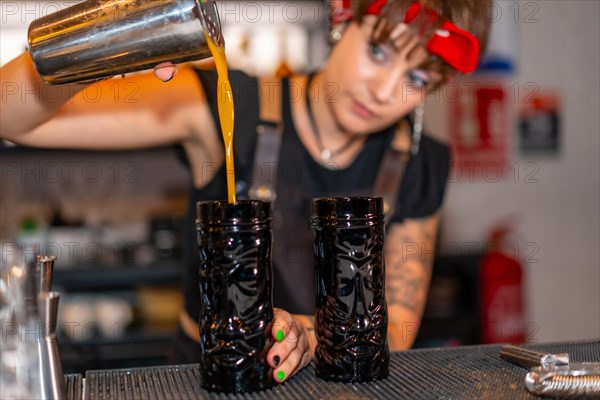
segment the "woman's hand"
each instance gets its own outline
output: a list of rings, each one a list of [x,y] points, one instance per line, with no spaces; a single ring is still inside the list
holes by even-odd
[[[185,64],[177,65],[170,62],[165,62],[158,65],[154,69],[154,73],[155,77],[164,82],[168,82],[176,76],[180,68]],[[193,66],[194,65],[203,69],[215,69],[214,59],[211,57],[204,59],[193,62]]]
[[[272,334],[275,342],[267,355],[268,364],[273,368],[274,379],[278,382],[282,382],[288,379],[310,363],[313,357],[316,344],[314,333],[312,326],[308,317],[300,316],[294,316],[283,310],[274,308],[274,321],[272,329]]]

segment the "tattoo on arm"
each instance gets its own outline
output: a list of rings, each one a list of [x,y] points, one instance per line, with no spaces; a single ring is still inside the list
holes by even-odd
[[[412,271],[401,261],[398,265],[393,266],[388,273],[388,296],[390,303],[401,305],[416,314],[420,313],[424,302],[423,300],[426,282],[425,278]]]
[[[425,306],[434,255],[434,246],[438,216],[421,220],[410,220],[394,228],[389,245],[389,254],[385,259],[390,261],[386,272],[387,278],[388,303],[400,305],[415,314],[420,315]]]

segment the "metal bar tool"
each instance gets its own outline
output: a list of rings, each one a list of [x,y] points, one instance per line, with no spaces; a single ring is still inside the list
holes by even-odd
[[[500,351],[500,357],[526,368],[532,367],[525,377],[525,386],[532,393],[539,396],[566,397],[576,396],[600,398],[600,362],[571,363],[567,353],[551,354],[538,352],[512,345],[504,345]]]
[[[38,343],[39,366],[40,372],[40,383],[41,395],[43,399],[54,400],[64,399],[66,395],[66,390],[56,334],[56,330],[58,314],[59,292],[52,292],[52,280],[54,264],[56,257],[41,255],[37,257],[35,269],[35,279],[37,279],[37,305],[39,320],[42,325],[41,333]]]

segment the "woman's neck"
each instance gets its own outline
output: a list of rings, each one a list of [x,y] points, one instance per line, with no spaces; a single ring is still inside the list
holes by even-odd
[[[315,75],[306,91],[311,108],[306,110],[308,114],[312,111],[318,135],[319,135],[323,146],[328,149],[337,149],[353,138],[353,134],[341,128],[341,127],[336,119],[330,102],[336,100],[332,94],[332,86],[324,81],[325,77],[323,73],[319,71]]]
[[[303,116],[299,120],[299,134],[305,146],[315,160],[332,169],[342,168],[350,164],[362,147],[366,138],[361,135],[356,135],[341,128],[333,112],[330,101],[332,101],[330,85],[324,81],[324,76],[321,72],[298,79],[298,85],[303,88],[300,102],[296,102],[304,107],[296,107],[297,115]]]

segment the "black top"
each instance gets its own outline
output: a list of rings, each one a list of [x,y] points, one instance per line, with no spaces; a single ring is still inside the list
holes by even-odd
[[[274,305],[293,313],[313,314],[315,298],[313,252],[312,247],[313,235],[310,224],[311,201],[313,197],[371,195],[382,158],[393,137],[393,127],[369,136],[361,151],[350,165],[343,169],[329,170],[314,160],[302,143],[294,127],[291,113],[289,81],[282,80],[282,119],[285,126],[277,170],[277,195],[273,215]],[[424,135],[421,142],[419,153],[409,160],[398,196],[398,202],[391,222],[401,222],[407,218],[417,218],[431,215],[439,208],[442,202],[449,166],[449,152],[446,146]],[[270,166],[253,165],[259,120],[257,79],[238,71],[230,71],[230,79],[234,96],[235,116],[234,152],[236,176],[236,191],[240,199],[247,198],[249,186],[257,174],[268,173]],[[224,164],[213,179],[200,189],[192,187],[185,237],[185,249],[184,294],[186,310],[194,320],[199,316],[200,297],[198,275],[198,257],[195,226],[195,202],[203,200],[227,200],[226,174]],[[197,74],[203,86],[218,132],[220,132],[216,97],[217,81],[216,71],[198,70]]]

